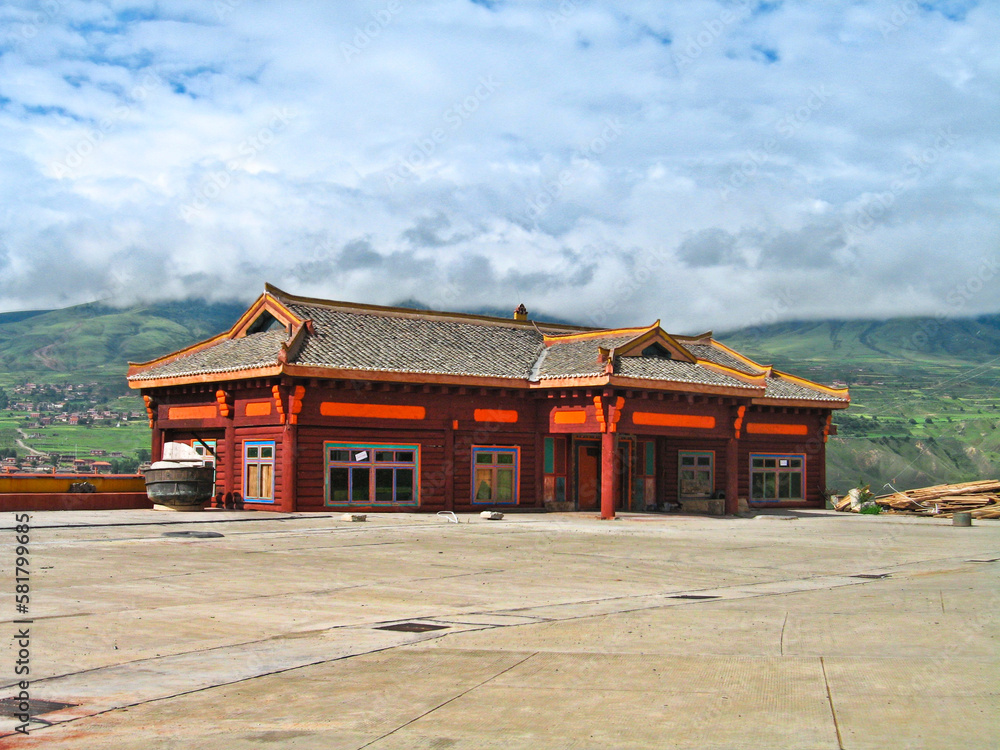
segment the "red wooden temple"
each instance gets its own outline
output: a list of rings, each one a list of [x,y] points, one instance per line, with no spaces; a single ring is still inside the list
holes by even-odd
[[[523,508],[599,511],[606,519],[619,510],[681,510],[732,514],[744,507],[822,507],[825,500],[825,449],[834,410],[848,407],[848,391],[826,387],[754,362],[705,335],[671,337],[659,325],[601,330],[531,321],[522,305],[510,319],[329,301],[292,296],[270,285],[228,332],[153,361],[129,366],[128,383],[143,394],[150,418],[153,458],[159,459],[166,441],[187,442],[216,462],[217,505],[284,511],[361,510],[424,511]]]

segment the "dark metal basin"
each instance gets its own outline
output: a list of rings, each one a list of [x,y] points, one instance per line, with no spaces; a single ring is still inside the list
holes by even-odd
[[[215,488],[214,483],[215,469],[209,465],[205,467],[184,467],[149,469],[143,471],[145,478],[147,494],[152,502],[177,510],[201,510],[207,501],[213,497]]]

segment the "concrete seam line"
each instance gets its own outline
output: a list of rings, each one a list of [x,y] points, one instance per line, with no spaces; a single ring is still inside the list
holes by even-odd
[[[539,652],[533,652],[516,663],[458,694],[434,707],[415,717],[392,730],[378,737],[363,745],[359,746],[357,750],[362,750],[390,736],[449,704],[459,699],[514,669],[520,666],[530,659],[538,655]]]
[[[827,696],[837,740],[839,750],[845,750],[841,732],[835,710],[831,690],[826,671],[825,664],[825,658],[821,656],[820,663],[826,689]]]

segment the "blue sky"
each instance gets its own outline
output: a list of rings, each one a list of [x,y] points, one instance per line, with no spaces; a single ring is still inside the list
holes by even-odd
[[[653,322],[684,333],[800,318],[975,314],[999,311],[1000,4],[957,0],[937,3],[898,2],[463,0],[345,2],[16,0],[0,8],[0,310],[61,306],[97,299],[253,299],[268,281],[297,294],[389,304],[411,298],[441,309],[517,306],[597,325]]]

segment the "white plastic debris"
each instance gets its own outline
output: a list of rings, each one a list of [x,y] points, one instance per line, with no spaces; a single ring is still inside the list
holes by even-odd
[[[483,511],[480,513],[480,517],[486,520],[502,520],[504,516],[503,512],[495,511]]]
[[[443,517],[450,523],[459,523],[458,519],[454,512],[450,511],[439,511],[436,515]]]
[[[346,513],[342,515],[340,520],[350,522],[365,522],[367,519],[367,514]]]

